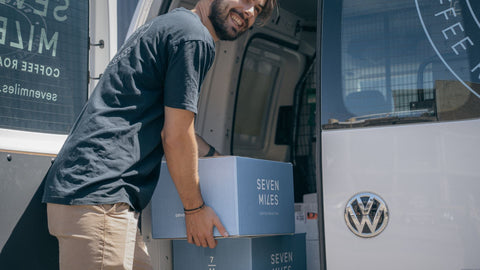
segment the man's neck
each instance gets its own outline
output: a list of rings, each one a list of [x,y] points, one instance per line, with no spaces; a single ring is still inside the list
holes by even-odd
[[[219,40],[219,39],[209,18],[211,8],[210,7],[212,0],[200,0],[197,4],[194,9],[190,10],[199,16],[202,23],[207,28],[215,42]]]

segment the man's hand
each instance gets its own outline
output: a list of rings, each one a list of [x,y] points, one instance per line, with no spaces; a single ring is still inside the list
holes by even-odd
[[[200,135],[196,134],[196,139],[198,147],[198,157],[206,157],[207,153],[209,153],[211,147]],[[222,155],[217,151],[215,149],[214,155],[213,153],[212,157],[219,157]]]
[[[194,244],[198,246],[206,247],[215,248],[217,244],[217,240],[214,239],[213,234],[213,227],[216,227],[222,236],[227,237],[229,236],[219,219],[215,212],[212,208],[206,206],[199,210],[192,213],[186,213],[185,218],[187,234],[187,239],[189,243]]]

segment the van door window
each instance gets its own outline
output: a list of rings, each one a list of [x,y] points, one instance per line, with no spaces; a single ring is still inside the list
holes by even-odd
[[[346,1],[325,1],[324,18],[324,37],[323,52],[329,52],[322,57],[322,124],[324,129],[454,120],[480,117],[480,49],[480,33],[479,29],[480,1],[428,1],[424,0],[366,1],[344,0]]]

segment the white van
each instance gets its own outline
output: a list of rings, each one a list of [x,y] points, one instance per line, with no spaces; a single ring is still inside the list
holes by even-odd
[[[480,150],[480,1],[468,0],[299,0],[279,0],[279,6],[268,23],[262,28],[254,27],[237,41],[217,42],[215,62],[203,84],[196,123],[197,132],[223,154],[290,162],[294,165],[294,192],[298,210],[311,213],[313,220],[298,218],[298,230],[307,230],[307,269],[432,269],[453,270],[480,269],[480,170],[478,155]],[[82,0],[74,1],[2,0],[0,7],[0,269],[54,269],[58,267],[57,242],[47,232],[44,206],[40,203],[43,177],[64,141],[73,122],[105,67],[128,35],[147,21],[176,7],[193,8],[196,0]],[[156,269],[172,269],[171,241],[152,239],[149,215],[144,213],[141,226]],[[301,228],[302,222],[316,225]]]

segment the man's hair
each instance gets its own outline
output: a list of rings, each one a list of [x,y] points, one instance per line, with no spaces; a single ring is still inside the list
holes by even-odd
[[[278,8],[277,5],[277,0],[266,0],[265,5],[263,8],[262,12],[258,15],[256,22],[257,23],[260,25],[265,25],[275,9]]]

